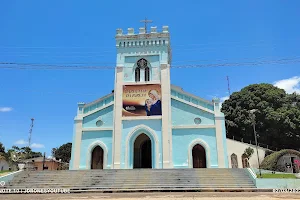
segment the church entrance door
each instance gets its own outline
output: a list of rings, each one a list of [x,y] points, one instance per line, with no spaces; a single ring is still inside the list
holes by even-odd
[[[193,147],[192,151],[193,163],[193,168],[206,168],[206,153],[204,147],[199,144],[197,144]]]
[[[103,162],[104,152],[102,148],[99,146],[97,146],[93,149],[92,154],[91,165],[91,169],[103,169]]]
[[[152,154],[151,141],[149,137],[146,134],[142,133],[136,139],[134,143],[134,157],[133,164],[134,162],[133,168],[152,168]]]

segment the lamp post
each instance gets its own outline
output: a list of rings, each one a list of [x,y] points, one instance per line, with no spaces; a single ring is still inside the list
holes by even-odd
[[[258,110],[254,109],[251,109],[253,110],[250,110],[251,115],[252,113],[252,118],[253,128],[255,140],[256,149],[258,162],[259,172],[260,178],[261,176],[261,174],[260,163],[258,150],[257,137],[256,128],[255,123],[256,125],[255,116],[255,112]]]

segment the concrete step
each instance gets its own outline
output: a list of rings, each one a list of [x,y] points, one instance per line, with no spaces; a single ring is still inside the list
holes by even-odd
[[[24,172],[17,175],[10,183],[5,186],[5,188],[79,188],[98,189],[102,190],[111,189],[117,190],[130,189],[136,189],[151,188],[154,190],[161,188],[255,188],[255,186],[250,178],[244,169],[132,169],[130,170],[97,170],[55,171],[46,171]]]

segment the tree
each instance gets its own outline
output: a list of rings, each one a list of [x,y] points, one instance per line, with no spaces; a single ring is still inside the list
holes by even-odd
[[[293,94],[288,94],[282,89],[280,89],[270,84],[256,84],[250,85],[244,88],[239,92],[234,92],[229,99],[224,102],[221,110],[225,115],[227,131],[227,137],[233,138],[233,136],[242,138],[246,141],[254,141],[253,122],[250,110],[256,109],[255,116],[255,124],[258,137],[258,142],[275,147],[282,148],[299,149],[300,137],[300,95],[295,93]]]
[[[251,157],[254,152],[254,151],[251,147],[247,147],[249,148],[246,148],[242,156],[248,159]]]
[[[71,158],[71,155],[72,143],[67,143],[62,145],[58,148],[53,148],[52,150],[52,154],[54,154],[54,157],[59,160],[60,158],[62,162],[67,162],[68,164]]]
[[[4,145],[0,142],[0,153],[5,153],[5,149]]]

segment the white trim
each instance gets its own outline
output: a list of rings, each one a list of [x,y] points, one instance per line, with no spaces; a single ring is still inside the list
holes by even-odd
[[[141,133],[137,134],[135,138],[133,138],[134,142],[139,135],[143,133],[147,135],[147,133],[144,133],[143,129],[144,130],[148,131],[149,134],[151,134],[155,141],[150,141],[155,143],[155,153],[154,157],[155,161],[155,166],[152,168],[158,168],[159,166],[159,141],[155,131],[149,127],[145,125],[141,124],[142,125],[135,126],[129,133],[126,139],[125,150],[125,168],[128,169],[129,169],[129,152],[131,148],[129,146],[130,140],[135,133],[139,132]]]
[[[82,130],[83,132],[94,131],[100,131],[113,130],[113,128],[111,127],[101,127],[103,128],[99,127],[95,127],[97,128],[83,128]]]
[[[103,169],[106,169],[107,167],[108,151],[107,147],[102,141],[98,140],[94,142],[88,147],[86,159],[86,169],[91,169],[91,161],[92,153],[93,149],[97,146],[100,146],[103,150]]]
[[[215,125],[182,125],[184,126],[178,125],[180,126],[172,126],[172,129],[202,129],[211,128],[215,128]]]
[[[129,85],[142,85],[157,84],[161,84],[161,82],[156,80],[152,81],[146,81],[132,82],[123,82],[123,84],[124,86]]]
[[[171,89],[179,93],[181,93],[185,95],[196,99],[209,104],[212,105],[214,105],[213,102],[210,101],[194,95],[190,93],[183,91],[184,90],[180,87],[175,85],[171,85]]]
[[[179,101],[186,104],[199,109],[207,112],[213,114],[215,114],[215,112],[199,105],[197,105],[193,103],[186,101],[177,97],[173,95],[171,95],[171,98],[175,100]]]
[[[5,175],[1,176],[0,175],[0,180],[3,179],[3,178],[11,175],[14,174],[24,171],[23,169],[21,170],[15,171]]]
[[[111,106],[115,104],[114,103],[113,101],[103,106],[88,112],[84,114],[83,113],[83,117],[85,117],[97,112]]]
[[[95,104],[110,97],[114,95],[114,93],[112,93],[107,95],[106,95],[94,101],[84,105],[83,108],[83,109],[90,106]]]
[[[193,168],[193,164],[192,151],[193,147],[197,144],[199,144],[204,147],[206,155],[206,166],[207,168],[211,168],[210,161],[210,149],[208,144],[203,140],[199,138],[194,140],[190,143],[188,150],[188,166],[189,168]]]
[[[127,117],[122,117],[122,120],[151,120],[162,119],[162,116],[131,116]]]
[[[255,178],[256,180],[257,176],[253,169],[251,168],[247,168],[248,171],[254,180]]]

